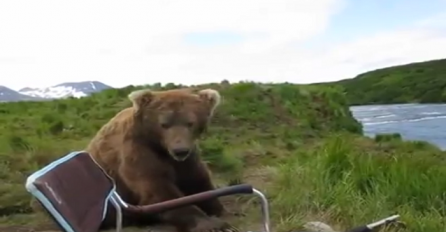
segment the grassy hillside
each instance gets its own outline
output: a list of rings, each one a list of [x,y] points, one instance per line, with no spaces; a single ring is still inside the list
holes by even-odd
[[[410,231],[419,232],[443,231],[446,220],[446,167],[445,154],[437,148],[422,142],[404,142],[393,136],[378,136],[375,141],[361,136],[362,129],[359,123],[353,119],[343,95],[335,88],[284,84],[276,85],[262,85],[251,83],[230,84],[209,85],[221,91],[224,101],[217,113],[208,136],[202,142],[204,156],[215,173],[216,181],[221,184],[247,182],[267,193],[271,201],[273,226],[278,232],[296,230],[307,220],[323,220],[338,228],[344,228],[390,215],[398,211],[407,223]],[[56,158],[74,150],[82,149],[100,126],[121,109],[131,104],[125,96],[137,87],[129,87],[124,89],[108,90],[86,98],[61,100],[50,102],[24,102],[0,104],[0,179],[0,225],[24,225],[39,228],[42,223],[41,216],[30,211],[29,204],[30,198],[23,186],[27,175]],[[257,230],[260,226],[258,205],[245,197],[226,197],[225,201],[228,207],[246,213],[245,218],[232,218],[233,222],[246,229]]]
[[[354,78],[340,81],[335,83],[345,88],[348,100],[353,105],[378,104],[411,103],[441,103],[446,102],[446,58],[440,60],[436,60],[391,67],[376,70],[361,74]]]

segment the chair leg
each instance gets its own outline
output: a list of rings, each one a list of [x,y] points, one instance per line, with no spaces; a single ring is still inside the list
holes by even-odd
[[[253,193],[258,196],[261,200],[261,205],[263,220],[264,232],[270,232],[270,218],[269,207],[269,203],[266,197],[263,193],[256,189],[253,189]]]
[[[116,232],[122,232],[122,209],[120,205],[113,196],[110,200],[110,201],[116,210]]]

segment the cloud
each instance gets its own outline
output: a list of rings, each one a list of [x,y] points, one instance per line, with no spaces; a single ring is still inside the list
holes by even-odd
[[[384,31],[380,33],[362,36],[353,41],[338,45],[322,56],[325,57],[324,61],[328,65],[344,65],[347,67],[338,73],[332,73],[337,79],[351,77],[362,72],[384,67],[434,59],[446,58],[446,22],[443,15],[423,20],[417,23],[395,31]],[[322,80],[323,78],[319,81],[328,81],[331,79]]]
[[[16,0],[0,2],[0,85],[16,88],[27,86],[46,86],[66,81],[98,80],[117,87],[133,84],[178,82],[187,84],[220,81],[224,79],[232,81],[246,80],[267,81],[286,81],[302,83],[333,80],[350,77],[374,67],[419,59],[432,58],[445,54],[445,35],[438,32],[444,24],[439,18],[426,19],[418,25],[397,31],[368,35],[345,43],[309,44],[313,39],[323,36],[330,23],[331,18],[347,4],[341,0],[247,0],[241,1],[193,0],[185,1],[175,0],[127,1],[107,0],[85,1]]]

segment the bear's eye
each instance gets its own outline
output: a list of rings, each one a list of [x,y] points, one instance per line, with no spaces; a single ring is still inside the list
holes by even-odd
[[[187,121],[186,126],[190,128],[193,127],[194,123],[193,125],[193,122],[188,122]]]
[[[169,128],[169,124],[167,123],[161,123],[161,127],[165,129]]]

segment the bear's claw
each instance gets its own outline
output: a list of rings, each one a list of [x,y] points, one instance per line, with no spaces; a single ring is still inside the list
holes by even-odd
[[[239,232],[239,229],[217,218],[213,217],[207,220],[203,221],[196,226],[196,227],[191,230],[191,232]]]
[[[225,228],[224,231],[227,232],[239,232],[239,229],[231,225],[228,225],[228,228]]]

